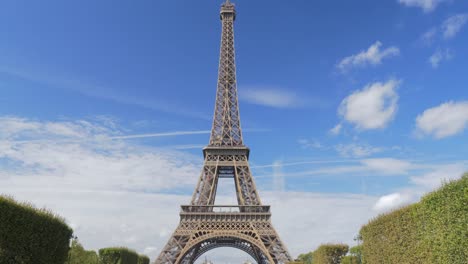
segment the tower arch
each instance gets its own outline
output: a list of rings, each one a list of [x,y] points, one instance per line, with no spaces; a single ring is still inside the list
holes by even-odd
[[[212,233],[203,236],[195,240],[187,246],[187,249],[182,252],[176,263],[185,264],[189,264],[193,263],[204,254],[212,250],[219,248],[233,248],[241,250],[249,255],[259,264],[267,264],[274,263],[272,259],[269,256],[268,250],[263,245],[260,240],[246,234],[226,233],[225,234]]]

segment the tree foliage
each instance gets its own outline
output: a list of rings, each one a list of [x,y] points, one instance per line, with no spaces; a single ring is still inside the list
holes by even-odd
[[[100,264],[138,264],[139,258],[138,254],[134,251],[127,248],[121,247],[117,248],[104,248],[99,250],[99,252]]]
[[[99,258],[96,252],[91,250],[92,251],[86,251],[76,238],[75,240],[72,241],[72,245],[69,252],[68,256],[68,260],[65,264],[100,264],[99,262]]]
[[[346,255],[349,249],[349,246],[344,244],[325,244],[320,246],[312,253],[313,263],[316,264],[340,264],[342,257]]]
[[[357,256],[349,255],[350,256],[346,256],[342,257],[341,262],[341,264],[360,264],[359,258]]]
[[[138,258],[138,264],[150,264],[150,260],[148,256],[144,255],[140,255]]]
[[[380,263],[384,264],[391,263],[415,263],[428,264],[432,263],[447,264],[465,264],[468,257],[468,173],[459,180],[448,183],[438,190],[423,197],[420,202],[380,216],[370,221],[367,225],[363,226],[360,232],[363,240],[363,263]]]
[[[29,263],[42,264],[63,264],[67,258],[69,246],[69,241],[72,235],[72,229],[66,225],[63,219],[49,211],[44,209],[38,209],[30,204],[16,202],[13,198],[9,197],[0,196],[0,263],[31,264]]]
[[[312,252],[311,252],[304,254],[300,254],[298,257],[298,261],[300,261],[302,263],[307,264],[311,264],[313,263]]]

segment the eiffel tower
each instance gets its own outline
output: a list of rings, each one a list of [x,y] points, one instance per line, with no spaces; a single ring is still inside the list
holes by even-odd
[[[271,222],[270,206],[262,205],[249,166],[249,148],[244,145],[242,135],[239,112],[237,90],[235,57],[234,38],[234,22],[236,18],[235,5],[227,0],[221,7],[220,16],[222,23],[222,36],[215,108],[212,128],[209,145],[203,149],[204,159],[204,165],[190,205],[181,205],[180,223],[157,259],[155,264],[192,264],[202,255],[210,250],[221,247],[230,247],[239,249],[247,253],[260,264],[281,264],[293,261],[291,257],[274,228]],[[238,205],[215,205],[215,200],[218,182],[220,178],[234,178]]]

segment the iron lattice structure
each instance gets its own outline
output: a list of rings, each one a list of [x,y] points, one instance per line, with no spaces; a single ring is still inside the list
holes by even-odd
[[[255,185],[249,166],[249,149],[243,143],[239,112],[237,90],[234,39],[234,23],[236,16],[235,6],[227,0],[221,7],[222,35],[221,41],[219,71],[213,124],[209,145],[203,150],[204,156],[204,166],[201,174],[190,205],[181,206],[180,223],[157,259],[155,264],[191,264],[207,251],[221,247],[230,247],[240,249],[247,253],[260,264],[282,264],[293,260],[272,225],[270,207],[262,204]],[[219,178],[234,178],[238,205],[232,206],[214,206],[216,193]]]

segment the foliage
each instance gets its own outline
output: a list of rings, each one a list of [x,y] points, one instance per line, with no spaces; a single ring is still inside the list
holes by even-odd
[[[122,248],[104,248],[99,250],[99,252],[100,264],[138,264],[139,258],[138,254],[134,251],[127,248],[120,247]]]
[[[300,254],[298,257],[298,261],[300,261],[302,263],[307,264],[311,264],[313,263],[312,252],[311,252],[304,254]]]
[[[139,255],[138,260],[138,264],[150,264],[150,260],[148,256],[144,255]]]
[[[0,263],[31,264],[29,263],[42,264],[63,264],[67,258],[67,254],[69,247],[69,241],[72,235],[72,229],[66,225],[63,219],[49,211],[44,209],[38,209],[30,204],[16,202],[12,197],[0,196]]]
[[[362,250],[363,258],[363,263],[403,263],[414,263],[465,264],[468,256],[468,174],[465,174],[460,180],[451,182],[446,184],[438,190],[423,197],[420,202],[380,216],[370,221],[367,225],[363,226],[360,232],[363,240]]]
[[[79,240],[72,240],[72,245],[69,252],[67,264],[99,264],[99,258],[96,252],[94,251],[88,251],[84,249],[82,245],[77,241]]]
[[[360,257],[362,254],[362,245],[357,245],[359,246],[355,246],[350,248],[349,252],[351,255]]]
[[[356,256],[350,255],[348,256],[344,256],[341,260],[341,264],[360,264],[359,258]]]
[[[341,258],[346,255],[349,249],[349,246],[344,244],[325,244],[320,246],[312,253],[313,263],[316,264],[340,264]]]

